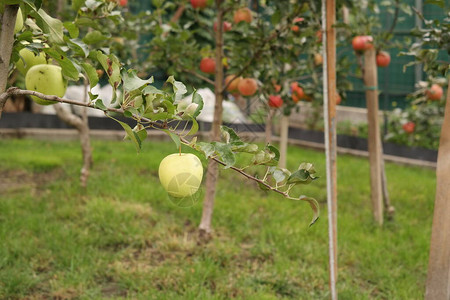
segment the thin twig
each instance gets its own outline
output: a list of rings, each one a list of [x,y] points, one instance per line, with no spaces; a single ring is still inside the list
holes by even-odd
[[[215,82],[207,77],[196,72],[195,71],[183,68],[182,71],[185,72],[189,73],[206,82],[212,85],[216,84],[215,83]]]

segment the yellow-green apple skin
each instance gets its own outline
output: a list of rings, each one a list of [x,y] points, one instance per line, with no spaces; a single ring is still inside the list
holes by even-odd
[[[18,60],[16,64],[16,67],[24,76],[32,66],[42,64],[47,64],[46,55],[42,52],[41,51],[37,57],[34,52],[26,48],[24,48],[19,51],[19,54],[22,58]]]
[[[20,7],[18,10],[15,24],[14,33],[18,33],[23,27],[23,17]]]
[[[187,153],[176,153],[166,156],[161,162],[159,168],[159,178],[162,185],[170,196],[179,198],[188,197],[196,193],[200,187],[203,175],[203,167],[199,158],[193,154]]]
[[[42,93],[46,95],[55,95],[59,97],[63,97],[65,93],[67,86],[67,81],[63,77],[61,67],[54,65],[42,64],[40,65],[36,65],[30,68],[26,74],[25,79],[25,85],[28,90],[36,91]],[[44,105],[48,105],[57,103],[56,101],[44,100],[39,98],[35,96],[31,96],[32,100],[39,104]]]

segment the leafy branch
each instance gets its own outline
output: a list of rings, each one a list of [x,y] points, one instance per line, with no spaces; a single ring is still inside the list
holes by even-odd
[[[52,95],[46,95],[35,91],[27,90],[23,90],[16,87],[11,87],[0,95],[0,104],[4,103],[8,97],[19,95],[35,96],[42,99],[100,110],[108,115],[109,112],[116,113],[135,119],[138,123],[137,127],[138,133],[134,132],[128,125],[113,118],[121,124],[124,128],[131,140],[141,147],[141,139],[138,132],[145,129],[142,124],[164,131],[170,135],[174,140],[194,149],[202,152],[217,163],[238,173],[250,180],[256,182],[261,189],[275,192],[290,200],[298,200],[307,201],[311,206],[314,212],[314,215],[310,225],[314,224],[317,220],[319,216],[319,205],[315,199],[302,195],[298,197],[294,197],[290,195],[290,191],[293,186],[300,184],[308,184],[317,178],[312,164],[306,163],[302,163],[297,171],[292,173],[285,169],[281,169],[276,166],[278,162],[279,155],[278,151],[275,147],[268,145],[264,149],[260,149],[256,144],[250,144],[243,142],[235,132],[230,128],[222,126],[222,135],[224,138],[224,142],[210,142],[212,143],[201,142],[197,143],[195,137],[190,141],[174,130],[169,129],[166,122],[158,122],[139,115],[131,113],[127,110],[120,108],[107,107],[101,104],[94,102],[86,103],[70,99],[63,98]],[[254,154],[252,162],[253,166],[265,165],[268,166],[265,177],[261,179],[246,172],[242,169],[234,166],[235,160],[234,153],[249,153]],[[269,181],[268,174],[270,174],[275,182],[275,186],[272,186]],[[283,186],[287,188],[282,190]]]

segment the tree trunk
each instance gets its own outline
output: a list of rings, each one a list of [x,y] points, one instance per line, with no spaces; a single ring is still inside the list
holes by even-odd
[[[215,74],[215,99],[214,116],[211,133],[211,140],[216,141],[220,140],[220,127],[222,123],[222,116],[223,108],[222,104],[223,100],[223,92],[222,94],[224,76],[222,63],[223,53],[223,26],[217,26],[217,30],[215,36],[215,45],[216,43],[215,56],[216,65]],[[199,232],[201,237],[208,237],[211,232],[211,224],[214,205],[214,201],[218,176],[218,165],[213,160],[209,159],[207,170],[206,187],[206,192],[203,205],[203,209],[201,222],[199,226]],[[223,0],[216,0],[217,24],[223,24],[223,15],[224,11],[221,7]]]
[[[282,168],[286,168],[287,151],[288,141],[289,121],[289,116],[287,116],[283,114],[281,117],[280,126],[280,152],[279,167]]]
[[[14,41],[14,31],[18,8],[19,8],[19,5],[5,5],[4,10],[2,17],[2,24],[0,36],[0,93],[3,93],[6,89],[7,84],[9,67]],[[4,99],[0,105],[0,118],[5,103],[7,99]]]
[[[450,204],[450,186],[449,182],[450,174],[450,80],[447,92],[445,113],[441,131],[440,144],[438,152],[437,169],[436,168],[437,182],[435,204],[431,240],[428,273],[426,285],[425,299],[429,300],[440,299],[450,300]]]
[[[82,166],[80,174],[80,184],[83,188],[87,187],[87,184],[91,166],[92,166],[92,150],[90,140],[88,120],[87,113],[87,108],[85,107],[82,108],[81,117],[78,116],[65,109],[59,104],[53,104],[58,117],[66,123],[76,128],[79,134],[82,151],[83,166]],[[87,102],[87,82],[85,82],[84,89],[84,97],[83,102]]]
[[[272,122],[274,113],[272,109],[269,109],[265,126],[265,143],[267,144],[271,144],[272,138]]]

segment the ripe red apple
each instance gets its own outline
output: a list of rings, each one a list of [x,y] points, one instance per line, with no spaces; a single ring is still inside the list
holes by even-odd
[[[129,0],[119,0],[119,5],[123,7],[127,5],[128,1]]]
[[[299,86],[297,82],[292,82],[290,88],[291,86],[292,100],[296,103],[305,97],[305,95],[302,87]]]
[[[252,17],[251,10],[248,8],[246,6],[235,11],[233,18],[235,23],[237,24],[241,22],[242,21],[249,23],[251,23],[252,19]]]
[[[415,123],[411,121],[410,121],[406,123],[402,126],[402,127],[404,131],[408,134],[410,134],[414,132],[415,127]]]
[[[206,57],[202,59],[200,63],[200,70],[205,73],[212,74],[216,73],[215,72],[215,68],[216,64],[214,59],[212,58]]]
[[[390,64],[391,58],[389,53],[384,51],[380,51],[376,56],[376,63],[378,67],[386,67]]]
[[[232,28],[232,24],[226,21],[224,21],[223,24],[223,31],[226,32],[231,30]],[[215,32],[216,32],[218,28],[217,27],[217,22],[214,22],[213,28]]]
[[[431,88],[426,91],[426,95],[428,99],[434,101],[438,101],[442,98],[443,94],[443,89],[440,85],[436,84],[432,84]]]
[[[207,0],[192,0],[190,1],[193,8],[195,9],[199,8],[200,9],[205,8],[207,5]]]
[[[372,45],[373,40],[372,36],[357,36],[353,38],[352,43],[353,49],[356,51],[362,51],[367,50],[373,48],[373,43]]]
[[[294,33],[295,31],[296,33],[300,31],[300,27],[297,25],[293,25],[292,27],[291,25],[291,29]]]
[[[225,86],[227,85],[228,85],[228,86],[226,90],[230,92],[236,92],[238,89],[238,85],[242,77],[239,77],[235,79],[232,81],[231,80],[235,77],[235,75],[227,75],[225,79]],[[229,85],[228,84],[230,81],[232,82]]]
[[[242,96],[250,96],[256,93],[257,89],[257,83],[255,79],[249,78],[244,78],[240,80],[238,84],[238,89]]]
[[[269,98],[268,105],[273,108],[278,108],[282,106],[283,102],[281,96],[275,95],[270,95]]]

